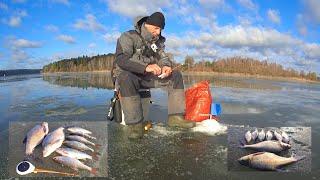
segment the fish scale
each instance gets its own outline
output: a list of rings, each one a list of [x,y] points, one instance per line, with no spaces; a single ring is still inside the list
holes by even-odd
[[[248,166],[256,169],[265,170],[276,170],[285,165],[287,165],[301,160],[305,158],[305,156],[297,157],[290,157],[288,158],[279,156],[273,153],[267,152],[259,152],[257,153],[249,154],[249,155],[239,158],[238,161],[240,164]]]
[[[240,148],[256,150],[257,151],[264,151],[269,152],[278,153],[280,152],[291,148],[291,145],[289,144],[284,143],[279,141],[267,140],[269,141],[264,141],[254,144],[250,145],[246,145],[240,146]]]
[[[47,122],[42,122],[42,123],[35,126],[28,132],[23,142],[27,144],[26,145],[25,154],[28,156],[32,154],[34,150],[34,148],[40,144],[44,138],[46,134],[47,135],[49,131],[48,124]]]
[[[89,171],[91,172],[89,173],[95,174],[97,173],[97,169],[86,165],[77,159],[71,158],[72,157],[62,156],[57,156],[53,158],[54,161],[60,163],[69,167],[77,171],[79,170],[77,169],[83,169]]]
[[[55,151],[59,154],[63,156],[67,156],[72,158],[81,159],[88,159],[92,160],[92,156],[89,155],[83,152],[79,151],[75,149],[69,148],[59,148]]]
[[[91,148],[80,142],[76,141],[64,141],[64,145],[69,146],[69,147],[77,149],[81,151],[85,151],[85,150],[89,151],[94,152],[94,149]]]
[[[43,157],[47,157],[48,156],[58,148],[61,146],[65,138],[64,131],[63,133],[64,128],[62,126],[54,131],[48,134],[44,139],[42,143],[43,149]]]
[[[80,142],[94,146],[95,146],[95,143],[92,142],[81,136],[75,135],[71,135],[66,137],[68,138],[66,139],[78,141]]]

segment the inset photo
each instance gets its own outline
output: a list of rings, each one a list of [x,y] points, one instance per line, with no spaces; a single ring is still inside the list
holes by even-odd
[[[228,127],[228,170],[231,171],[265,171],[288,172],[311,172],[311,127],[266,127],[262,128],[254,127]]]
[[[10,122],[9,129],[8,169],[10,177],[108,177],[108,153],[107,155],[108,141],[107,125],[105,122],[97,121],[98,122],[93,121],[87,122],[83,121],[79,122],[75,121],[63,121],[49,122],[44,121],[42,122]]]

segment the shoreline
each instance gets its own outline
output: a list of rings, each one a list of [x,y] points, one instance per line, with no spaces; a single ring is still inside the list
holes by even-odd
[[[293,82],[310,83],[319,84],[320,82],[320,81],[316,81],[299,78],[293,77],[288,77],[274,76],[254,75],[247,74],[241,73],[233,73],[213,72],[200,72],[188,71],[190,72],[185,71],[181,73],[184,75],[200,75],[212,76],[229,77],[248,78],[264,79],[269,80],[275,80],[280,81]],[[89,73],[110,73],[110,70],[100,70],[98,71],[94,71],[74,72],[47,72],[45,73],[41,72],[40,74],[46,75],[53,74],[79,74],[84,73],[82,74]]]
[[[255,75],[246,74],[242,73],[231,73],[213,72],[183,72],[184,75],[206,75],[211,76],[209,75],[216,76],[225,77],[229,77],[248,78],[253,78],[260,79],[273,80],[291,82],[297,82],[308,83],[312,83],[316,84],[320,83],[320,81],[316,81],[304,79],[293,77],[289,77],[273,76]]]

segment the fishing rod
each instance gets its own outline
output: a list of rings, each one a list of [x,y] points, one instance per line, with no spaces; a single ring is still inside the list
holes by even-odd
[[[16,167],[16,172],[20,175],[26,175],[32,173],[46,173],[57,174],[71,176],[76,176],[76,174],[72,173],[61,172],[52,170],[48,170],[39,168],[37,168],[32,164],[28,161],[21,161]]]

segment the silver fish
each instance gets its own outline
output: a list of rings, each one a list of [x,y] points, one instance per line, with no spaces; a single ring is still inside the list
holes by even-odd
[[[66,130],[71,133],[77,133],[88,134],[92,134],[92,132],[83,128],[79,127],[71,126],[73,127],[67,127]]]
[[[47,157],[48,156],[58,148],[61,146],[65,138],[64,131],[63,133],[64,128],[62,126],[54,131],[48,134],[44,139],[42,143],[43,149],[43,157]]]
[[[289,143],[290,139],[286,132],[282,131],[281,135],[282,137],[282,141],[285,143]]]
[[[81,136],[75,135],[70,135],[65,138],[67,139],[81,142],[85,144],[88,144],[94,146],[102,146],[98,144],[96,144],[94,143]]]
[[[264,151],[269,152],[278,153],[284,150],[290,149],[291,147],[291,145],[278,141],[268,140],[270,141],[263,141],[255,144],[249,145],[244,145],[239,148],[241,148],[250,149],[258,151]]]
[[[273,153],[267,152],[258,152],[256,153],[250,154],[246,156],[239,158],[238,161],[240,164],[248,166],[256,169],[265,170],[273,170],[271,171],[278,170],[280,167],[296,162],[305,158],[304,156],[298,157],[290,157],[288,158],[279,156]]]
[[[274,134],[275,136],[278,141],[282,142],[282,137],[280,133],[278,133],[275,129]]]
[[[252,135],[252,141],[255,141],[258,136],[258,131],[259,130],[255,129],[256,130],[251,133]]]
[[[92,139],[96,140],[97,138],[84,133],[78,132],[74,132],[72,133],[71,134],[71,135],[75,135],[82,136],[86,138]]]
[[[93,149],[82,143],[77,141],[64,141],[63,144],[69,147],[82,151],[89,151],[94,152],[94,149]]]
[[[259,141],[263,141],[264,140],[266,135],[263,129],[258,133],[258,137]]]
[[[97,174],[97,169],[95,168],[90,167],[84,164],[80,161],[78,159],[70,158],[72,157],[62,156],[57,156],[53,158],[54,161],[62,164],[69,167],[74,170],[77,171],[79,170],[77,169],[83,169],[88,171],[92,174]]]
[[[266,134],[266,140],[272,140],[273,139],[273,135],[271,131],[269,129]]]
[[[47,122],[42,122],[42,123],[35,126],[28,132],[24,140],[23,141],[26,145],[25,154],[28,156],[32,154],[34,150],[35,147],[41,143],[45,136],[46,135],[47,135],[49,131],[48,124]]]
[[[96,154],[94,153],[92,156],[78,150],[70,148],[59,148],[54,151],[63,156],[66,156],[77,159],[88,159],[93,160],[91,159],[98,160],[98,158]]]
[[[245,134],[245,139],[248,144],[252,139],[252,136],[250,131],[247,131]]]

